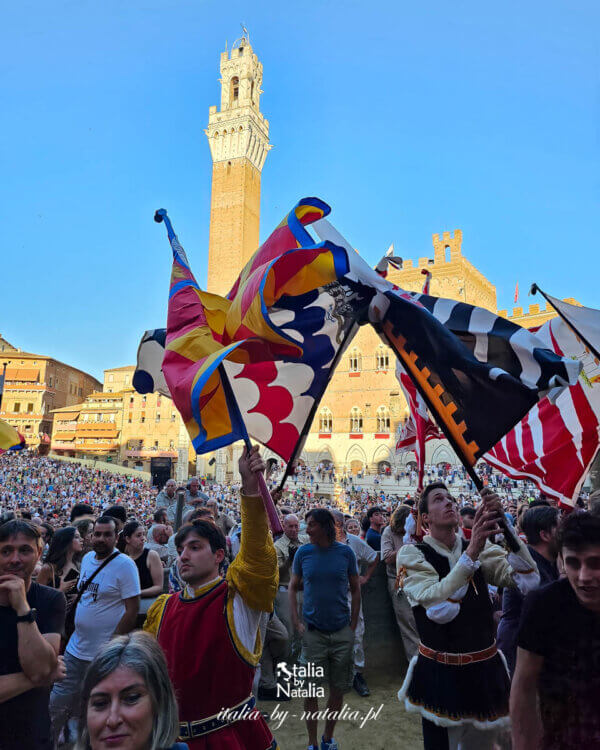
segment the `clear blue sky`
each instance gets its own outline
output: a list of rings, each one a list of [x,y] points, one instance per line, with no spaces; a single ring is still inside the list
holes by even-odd
[[[431,233],[462,228],[464,253],[497,286],[499,307],[511,307],[517,280],[526,306],[528,285],[534,280],[558,297],[576,296],[584,304],[598,307],[599,151],[598,137],[600,8],[596,0],[505,2],[343,2],[295,3],[183,0],[23,0],[4,6],[0,36],[0,74],[4,116],[0,123],[1,177],[0,333],[21,348],[56,357],[101,377],[102,369],[132,363],[142,330],[165,325],[170,253],[164,230],[152,221],[154,209],[166,206],[200,283],[204,283],[207,256],[211,163],[205,136],[209,106],[219,102],[219,54],[245,23],[264,68],[262,108],[270,123],[272,148],[263,171],[261,237],[265,237],[300,196],[316,195],[333,205],[333,222],[371,263],[376,261],[392,241],[405,259],[432,255]]]

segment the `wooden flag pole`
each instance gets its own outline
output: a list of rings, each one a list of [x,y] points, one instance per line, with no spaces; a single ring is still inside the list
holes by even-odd
[[[269,490],[262,472],[256,472],[260,492],[268,519],[271,530],[274,536],[282,534],[283,530],[274,502]],[[220,364],[219,368],[223,385],[226,395],[228,405],[232,408],[243,432],[242,436],[248,453],[252,450],[253,446],[251,442],[236,399],[234,395],[225,368]]]

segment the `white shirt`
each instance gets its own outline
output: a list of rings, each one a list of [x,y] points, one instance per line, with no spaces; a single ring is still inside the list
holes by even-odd
[[[66,650],[78,659],[90,661],[96,656],[103,644],[110,640],[125,610],[123,600],[140,595],[140,583],[138,570],[133,560],[127,555],[121,553],[107,564],[86,589],[76,609],[75,622],[75,630],[68,643]],[[91,551],[85,555],[82,561],[79,586],[84,585],[101,563],[97,558],[95,552]]]

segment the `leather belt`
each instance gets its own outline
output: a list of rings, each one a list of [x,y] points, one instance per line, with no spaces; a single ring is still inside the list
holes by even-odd
[[[492,658],[498,652],[495,640],[492,645],[484,650],[467,653],[452,653],[436,651],[427,647],[420,643],[418,649],[420,654],[439,663],[447,665],[460,666],[466,665]]]
[[[248,715],[254,708],[256,700],[253,695],[235,706],[228,709],[223,709],[216,715],[199,720],[193,721],[185,721],[179,723],[179,740],[183,741],[199,737],[218,730],[234,723],[244,718],[248,718]],[[235,712],[236,716],[229,718],[219,718],[226,712]]]

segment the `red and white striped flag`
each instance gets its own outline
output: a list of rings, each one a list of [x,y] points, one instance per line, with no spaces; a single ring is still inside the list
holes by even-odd
[[[600,446],[600,361],[595,353],[600,347],[600,311],[570,304],[560,301],[561,311],[568,313],[569,325],[560,317],[547,322],[536,331],[536,336],[556,353],[582,362],[583,370],[576,384],[565,389],[553,404],[548,397],[537,403],[523,419],[498,443],[484,457],[486,461],[514,479],[530,479],[544,493],[557,499],[560,504],[570,507],[574,506],[584,479]],[[574,332],[573,328],[584,331],[585,344]]]
[[[409,418],[401,430],[396,445],[396,453],[401,453],[413,450],[417,461],[418,478],[418,491],[423,490],[423,483],[425,460],[425,443],[432,439],[443,439],[444,435],[431,418],[424,401],[410,378],[399,363],[397,363],[396,375],[405,396],[409,409]]]
[[[514,303],[516,303],[518,302],[519,292],[519,286],[517,281],[516,285],[514,299]]]

